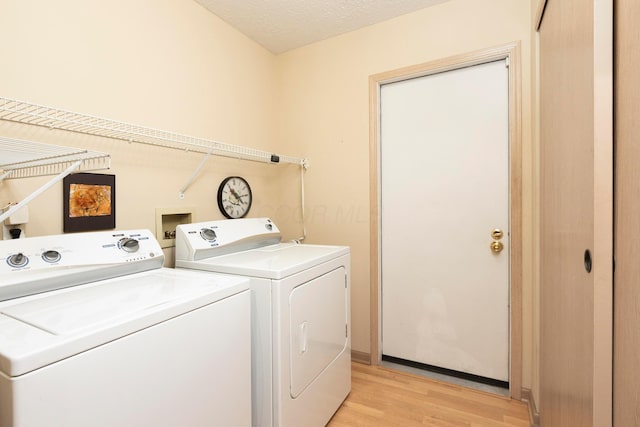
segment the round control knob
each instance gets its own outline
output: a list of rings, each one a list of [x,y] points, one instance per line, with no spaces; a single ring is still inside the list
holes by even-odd
[[[212,241],[216,240],[217,236],[214,230],[209,228],[205,228],[201,229],[200,234],[203,239],[208,241]]]
[[[42,259],[46,262],[53,263],[57,262],[61,259],[61,255],[58,251],[54,250],[48,250],[44,252],[43,251],[42,255]]]
[[[139,248],[139,244],[138,240],[131,238],[123,238],[119,240],[118,245],[121,249],[125,251],[130,253],[137,252]]]
[[[7,258],[7,262],[10,266],[15,267],[23,267],[27,265],[29,260],[28,257],[21,253],[17,253]]]

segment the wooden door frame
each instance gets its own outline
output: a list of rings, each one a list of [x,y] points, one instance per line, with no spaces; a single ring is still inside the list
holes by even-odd
[[[510,394],[512,398],[520,400],[522,396],[522,200],[521,119],[521,76],[520,42],[515,42],[504,45],[376,74],[369,77],[370,125],[370,317],[370,364],[377,365],[381,360],[380,333],[380,216],[380,186],[379,153],[380,139],[379,116],[380,85],[505,59],[509,62],[509,122],[510,232],[510,286],[509,337],[510,341],[509,374]]]

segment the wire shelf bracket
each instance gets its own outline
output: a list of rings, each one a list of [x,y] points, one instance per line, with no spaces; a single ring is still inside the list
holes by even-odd
[[[0,213],[0,223],[74,171],[110,169],[110,156],[105,153],[22,140],[0,137],[0,184],[3,180],[55,175],[52,179],[18,203],[9,205],[8,209]]]

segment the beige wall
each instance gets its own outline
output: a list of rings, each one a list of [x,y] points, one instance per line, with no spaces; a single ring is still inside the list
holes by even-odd
[[[442,4],[289,52],[278,57],[280,127],[283,150],[300,150],[312,161],[307,176],[307,201],[309,242],[348,244],[352,250],[352,297],[353,349],[369,353],[369,249],[369,136],[368,77],[373,74],[436,59],[486,48],[518,40],[522,42],[523,193],[524,259],[524,338],[523,343],[524,387],[531,387],[531,359],[532,315],[531,311],[532,241],[532,195],[530,95],[530,38],[531,5],[529,1],[497,0],[454,0]]]
[[[524,288],[523,385],[530,388],[533,368],[533,267],[532,236],[533,184],[531,132],[531,2],[523,0],[455,0],[279,55],[275,57],[190,0],[114,0],[109,2],[1,0],[0,95],[210,139],[308,157],[311,165],[306,175],[306,210],[309,243],[345,244],[352,247],[352,290],[353,349],[369,353],[369,145],[368,76],[384,71],[519,40],[522,44]],[[213,157],[181,201],[177,192],[201,160],[200,155],[8,123],[0,120],[0,135],[64,144],[110,152],[117,181],[117,228],[155,228],[155,207],[196,206],[196,221],[221,217],[215,202],[217,185],[226,175],[241,174],[249,179],[256,198],[250,216],[272,216],[282,228],[286,239],[301,236],[299,170],[296,166],[271,166]],[[26,229],[29,236],[62,232],[61,185],[57,185],[31,204],[31,221]],[[45,181],[41,177],[0,183],[0,204],[20,199]]]
[[[273,149],[275,142],[275,56],[227,25],[194,1],[176,0],[116,0],[104,2],[77,0],[46,1],[26,0],[0,0],[0,55],[3,65],[0,69],[0,96],[7,97],[185,134],[264,149]],[[251,216],[273,216],[280,201],[280,194],[274,182],[279,175],[278,167],[216,157],[212,158],[181,201],[177,193],[199,163],[202,155],[7,123],[0,120],[0,135],[69,145],[109,152],[112,156],[112,172],[117,176],[117,228],[155,228],[155,207],[196,206],[196,220],[221,218],[216,201],[217,187],[224,177],[233,174],[244,175],[253,187],[255,198]],[[31,220],[26,231],[29,236],[62,232],[61,185],[57,185],[30,204]],[[0,183],[0,206],[11,200],[19,200],[44,182],[42,177]]]

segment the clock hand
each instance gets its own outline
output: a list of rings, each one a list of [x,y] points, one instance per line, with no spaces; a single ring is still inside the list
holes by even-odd
[[[237,205],[240,200],[241,197],[235,189],[231,188],[230,187],[230,192],[232,196],[235,200],[235,203],[233,200],[232,203]],[[231,199],[230,200],[231,202]]]

